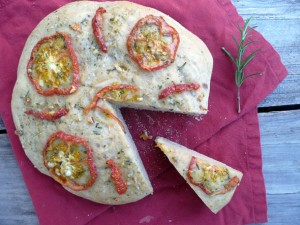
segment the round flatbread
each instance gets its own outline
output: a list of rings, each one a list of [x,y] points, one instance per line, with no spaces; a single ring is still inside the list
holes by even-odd
[[[18,69],[18,75],[12,98],[12,108],[14,121],[25,153],[39,171],[53,178],[74,194],[99,203],[112,204],[122,204],[139,200],[153,192],[151,185],[136,148],[119,110],[123,106],[141,109],[147,109],[197,115],[207,113],[212,64],[212,57],[207,47],[201,40],[168,16],[154,9],[128,2],[100,2],[81,1],[67,4],[44,18],[31,33],[23,50]],[[162,23],[146,23],[141,27],[136,27],[137,22],[150,15]],[[134,57],[145,57],[147,69],[143,68]],[[142,40],[136,35],[128,41],[134,28],[142,35]],[[134,56],[130,55],[130,48],[134,48]],[[164,26],[163,32],[160,31],[160,26]],[[92,159],[93,164],[87,162]]]

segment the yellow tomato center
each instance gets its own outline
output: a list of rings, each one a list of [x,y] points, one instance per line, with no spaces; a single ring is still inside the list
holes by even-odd
[[[128,102],[129,101],[134,101],[138,100],[139,96],[134,94],[135,93],[131,90],[126,88],[121,88],[123,89],[117,89],[109,91],[104,94],[104,97],[107,97],[112,99],[116,101]]]
[[[159,64],[164,62],[168,60],[169,54],[167,50],[168,49],[168,45],[170,41],[168,36],[162,36],[159,31],[159,27],[157,25],[153,24],[147,24],[149,25],[145,25],[140,28],[140,36],[136,42],[135,41],[134,47],[136,51],[139,55],[142,55],[149,65],[152,66],[152,64]]]
[[[60,139],[54,139],[49,146],[46,153],[47,166],[56,176],[60,178],[63,182],[67,180],[73,180],[80,184],[86,184],[91,176],[86,162],[87,160],[87,152],[86,148],[82,145],[64,141]]]
[[[35,81],[40,87],[43,91],[51,88],[59,88],[64,89],[70,86],[71,80],[71,74],[73,71],[73,64],[68,52],[65,41],[61,36],[53,40],[51,39],[46,41],[40,45],[35,56],[33,60],[32,72],[32,76]]]
[[[196,165],[190,173],[192,178],[195,183],[200,183],[208,190],[212,192],[214,192],[219,190],[223,188],[229,181],[230,180],[228,168],[214,165],[211,165],[205,162],[198,160],[197,159]]]

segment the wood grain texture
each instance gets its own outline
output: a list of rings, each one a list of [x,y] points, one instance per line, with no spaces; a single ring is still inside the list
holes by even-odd
[[[300,218],[300,137],[300,110],[296,110],[292,111],[287,111],[268,113],[260,113],[259,117],[261,133],[261,140],[263,152],[263,170],[265,179],[268,204],[268,216],[269,220],[268,225],[299,224]]]
[[[269,195],[278,194],[300,194],[300,120],[300,110],[296,110],[294,111],[288,111],[268,113],[261,113],[259,116],[260,120],[261,138],[263,146],[263,154],[265,178],[266,182],[266,187]],[[300,204],[300,197],[299,199],[298,198]]]
[[[280,55],[283,63],[286,67],[289,73],[287,78],[279,85],[277,89],[264,100],[260,103],[259,107],[263,107],[287,105],[300,104],[300,60],[299,62],[300,54],[300,0],[264,0],[260,1],[246,0],[233,0],[233,3],[236,7],[240,15],[245,19],[252,16],[252,20],[251,24],[259,26],[256,29],[270,42]]]

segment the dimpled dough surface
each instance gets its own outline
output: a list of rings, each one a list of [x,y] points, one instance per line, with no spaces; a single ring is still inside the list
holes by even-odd
[[[89,2],[81,1],[68,4],[50,14],[40,22],[30,35],[26,43],[19,63],[17,80],[12,97],[12,108],[14,121],[25,153],[39,171],[50,176],[49,172],[44,165],[42,151],[50,135],[58,131],[62,131],[85,139],[92,148],[94,160],[97,167],[98,176],[94,184],[86,190],[78,191],[67,190],[79,196],[99,203],[112,204],[121,204],[136,201],[152,193],[152,187],[132,139],[119,111],[119,107],[126,106],[134,108],[176,112],[195,115],[207,113],[208,102],[212,65],[212,56],[204,43],[198,38],[168,16],[154,9],[127,2]],[[27,76],[26,68],[33,48],[43,37],[52,35],[57,32],[64,32],[69,34],[79,63],[80,78],[79,87],[75,93],[68,95],[56,95],[47,97],[39,95]],[[150,14],[163,17],[168,24],[176,29],[180,37],[180,42],[174,63],[167,67],[153,72],[144,71],[129,57],[126,45],[127,37],[138,20]],[[138,101],[114,104],[113,102],[99,101],[98,105],[108,109],[121,120],[127,130],[126,135],[116,121],[97,110],[91,110],[86,116],[83,112],[83,108],[89,105],[93,97],[100,89],[114,83],[131,84],[140,88],[142,100]],[[26,109],[24,102],[26,98],[30,98],[30,105],[33,109],[38,106],[47,108],[56,105],[70,109],[68,114],[54,121],[48,121],[39,119],[24,113]],[[122,195],[118,195],[110,176],[110,169],[106,164],[106,160],[111,158],[118,160],[121,164],[121,169],[128,185],[126,193]],[[103,14],[104,26],[104,39],[109,53],[103,53],[99,47],[93,33],[91,23],[96,11],[101,5],[107,12]],[[171,96],[165,99],[158,100],[158,96],[162,89],[175,83],[194,83],[201,84],[199,89]],[[82,34],[69,27],[77,23],[81,24]],[[87,119],[93,117],[94,123],[90,124]]]

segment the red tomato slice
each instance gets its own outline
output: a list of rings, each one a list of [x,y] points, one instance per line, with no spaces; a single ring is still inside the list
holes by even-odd
[[[125,194],[127,190],[127,184],[123,177],[122,176],[122,172],[119,166],[117,166],[115,162],[111,159],[110,159],[106,161],[107,165],[111,168],[111,177],[113,180],[117,191],[121,196],[121,194]]]
[[[93,185],[97,177],[97,171],[96,166],[93,159],[92,150],[87,141],[79,137],[75,136],[62,132],[56,132],[50,136],[45,147],[44,146],[43,154],[44,164],[49,171],[51,176],[58,182],[64,186],[76,191],[84,190],[88,188]]]
[[[107,53],[107,47],[104,41],[104,33],[103,16],[102,16],[105,12],[106,14],[106,10],[102,7],[99,7],[96,12],[95,15],[92,20],[92,24],[93,32],[99,45],[101,49],[104,53]]]
[[[26,114],[31,115],[35,117],[43,120],[47,120],[49,121],[58,119],[62,117],[63,116],[67,115],[69,111],[69,109],[64,108],[60,108],[60,109],[53,111],[47,109],[42,111],[41,112],[30,109],[30,110],[25,111]]]
[[[107,86],[100,90],[96,95],[99,98],[105,99],[113,101],[125,102],[132,101],[136,100],[138,97],[139,96],[132,94],[140,90],[136,86],[125,84],[114,84],[116,85]]]
[[[107,86],[98,91],[96,95],[94,97],[91,104],[86,108],[85,109],[85,113],[87,114],[91,109],[95,108],[97,103],[99,99],[104,99],[112,101],[125,102],[133,101],[137,100],[139,96],[134,94],[140,90],[138,87],[132,85],[124,84],[116,84],[114,85]]]
[[[193,156],[189,165],[187,176],[189,180],[192,184],[197,186],[206,194],[210,196],[216,196],[214,195],[224,194],[232,190],[240,183],[240,179],[236,176],[230,178],[229,175],[228,169],[224,167],[213,165],[203,162],[199,160]],[[215,186],[219,186],[218,190]]]
[[[200,88],[200,85],[195,83],[190,83],[192,84],[175,84],[164,89],[162,91],[159,95],[159,99],[162,99],[167,97],[173,94],[176,94],[181,93],[185,91],[196,90]]]
[[[140,68],[146,71],[152,71],[161,69],[168,66],[174,62],[180,39],[178,32],[174,28],[167,24],[163,17],[151,15],[147,15],[147,16],[139,20],[134,27],[128,37],[127,42],[127,47],[129,54],[130,58],[138,64]]]
[[[56,33],[54,35],[42,38],[35,46],[32,51],[30,59],[27,66],[27,72],[28,76],[38,93],[45,96],[51,96],[56,94],[61,95],[68,95],[74,93],[78,89],[79,79],[79,68],[77,58],[71,42],[71,39],[69,35],[65,33]]]

